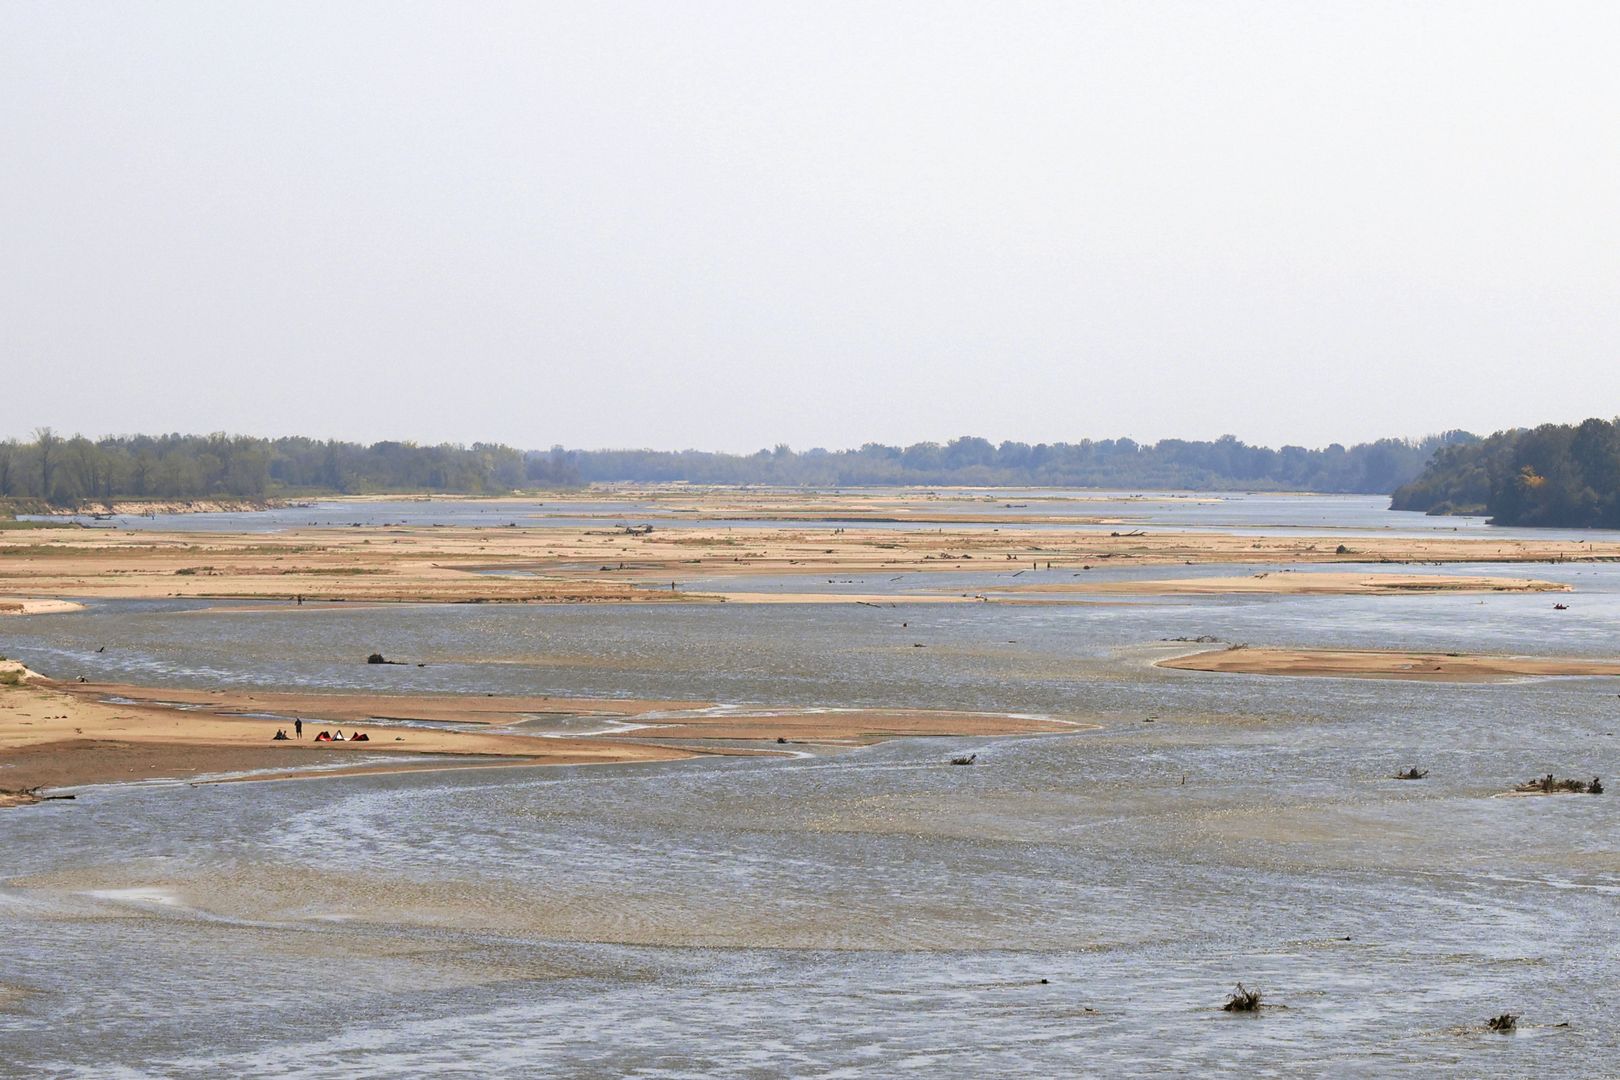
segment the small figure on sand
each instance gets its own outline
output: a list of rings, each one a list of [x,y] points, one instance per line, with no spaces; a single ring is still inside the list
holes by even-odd
[[[289,737],[284,729],[277,729],[272,741],[287,741]]]
[[[297,738],[302,740],[303,734],[303,723],[301,718],[295,718],[294,730]]]

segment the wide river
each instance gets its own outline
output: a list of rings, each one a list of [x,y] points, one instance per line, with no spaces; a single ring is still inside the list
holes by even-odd
[[[627,1076],[708,1077],[1258,1075],[1616,1076],[1620,1055],[1620,798],[1495,798],[1531,775],[1620,775],[1620,679],[1554,678],[1463,684],[1205,674],[1152,666],[1202,635],[1257,645],[1378,647],[1612,658],[1620,632],[1620,565],[1449,567],[1434,572],[1522,574],[1573,584],[1572,595],[1108,596],[1105,602],[1039,605],[907,603],[919,575],[814,585],[893,593],[895,604],[288,607],[168,601],[93,602],[84,613],[11,619],[0,626],[0,652],[51,674],[167,686],[450,691],[689,699],[744,705],[932,707],[1037,714],[1086,722],[1072,733],[999,739],[916,739],[802,757],[404,774],[202,786],[173,782],[84,788],[78,801],[0,811],[0,1076],[211,1077]],[[1486,532],[1485,526],[1388,513],[1360,499],[1258,497],[1176,505],[1182,528]],[[1240,979],[1278,1007],[1243,1016],[1219,1008]],[[364,665],[371,650],[430,662],[426,668]],[[1515,1035],[1489,1034],[1483,1021],[1504,1011],[1522,1015]],[[1006,572],[961,573],[963,590],[992,587]],[[262,518],[224,516],[214,528],[269,527]],[[1407,765],[1430,770],[1420,783],[1389,779]],[[764,586],[802,593],[813,583],[783,577]],[[950,768],[949,755],[977,752],[974,768]]]

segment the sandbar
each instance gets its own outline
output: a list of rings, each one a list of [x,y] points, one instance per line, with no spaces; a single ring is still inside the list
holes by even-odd
[[[25,675],[20,685],[0,685],[0,786],[12,806],[32,789],[246,771],[282,777],[320,765],[322,776],[419,768],[464,768],[469,761],[489,765],[623,764],[742,753],[775,753],[778,741],[859,746],[889,738],[932,736],[992,736],[1076,730],[1074,724],[1042,718],[930,710],[746,708],[703,702],[432,694],[330,694],[136,687],[122,684],[57,683],[5,661],[0,672]],[[323,728],[367,731],[370,742],[313,743],[313,736]],[[587,732],[537,730],[531,725],[557,716],[582,723]],[[277,728],[293,733],[293,717],[305,719],[304,740],[271,741]]]
[[[1528,676],[1620,676],[1620,659],[1613,660],[1427,652],[1364,650],[1316,650],[1238,646],[1159,660],[1160,667],[1209,672],[1273,675],[1372,678],[1457,682],[1476,682]]]

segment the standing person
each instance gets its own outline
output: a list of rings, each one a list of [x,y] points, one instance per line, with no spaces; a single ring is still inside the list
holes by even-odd
[[[302,738],[303,724],[301,718],[295,718],[295,729],[296,737],[300,739]]]

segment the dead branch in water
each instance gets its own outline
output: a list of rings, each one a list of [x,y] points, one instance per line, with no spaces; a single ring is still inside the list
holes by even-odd
[[[1223,1011],[1232,1012],[1256,1012],[1261,1008],[1263,993],[1259,988],[1249,989],[1239,982],[1223,1006]]]

